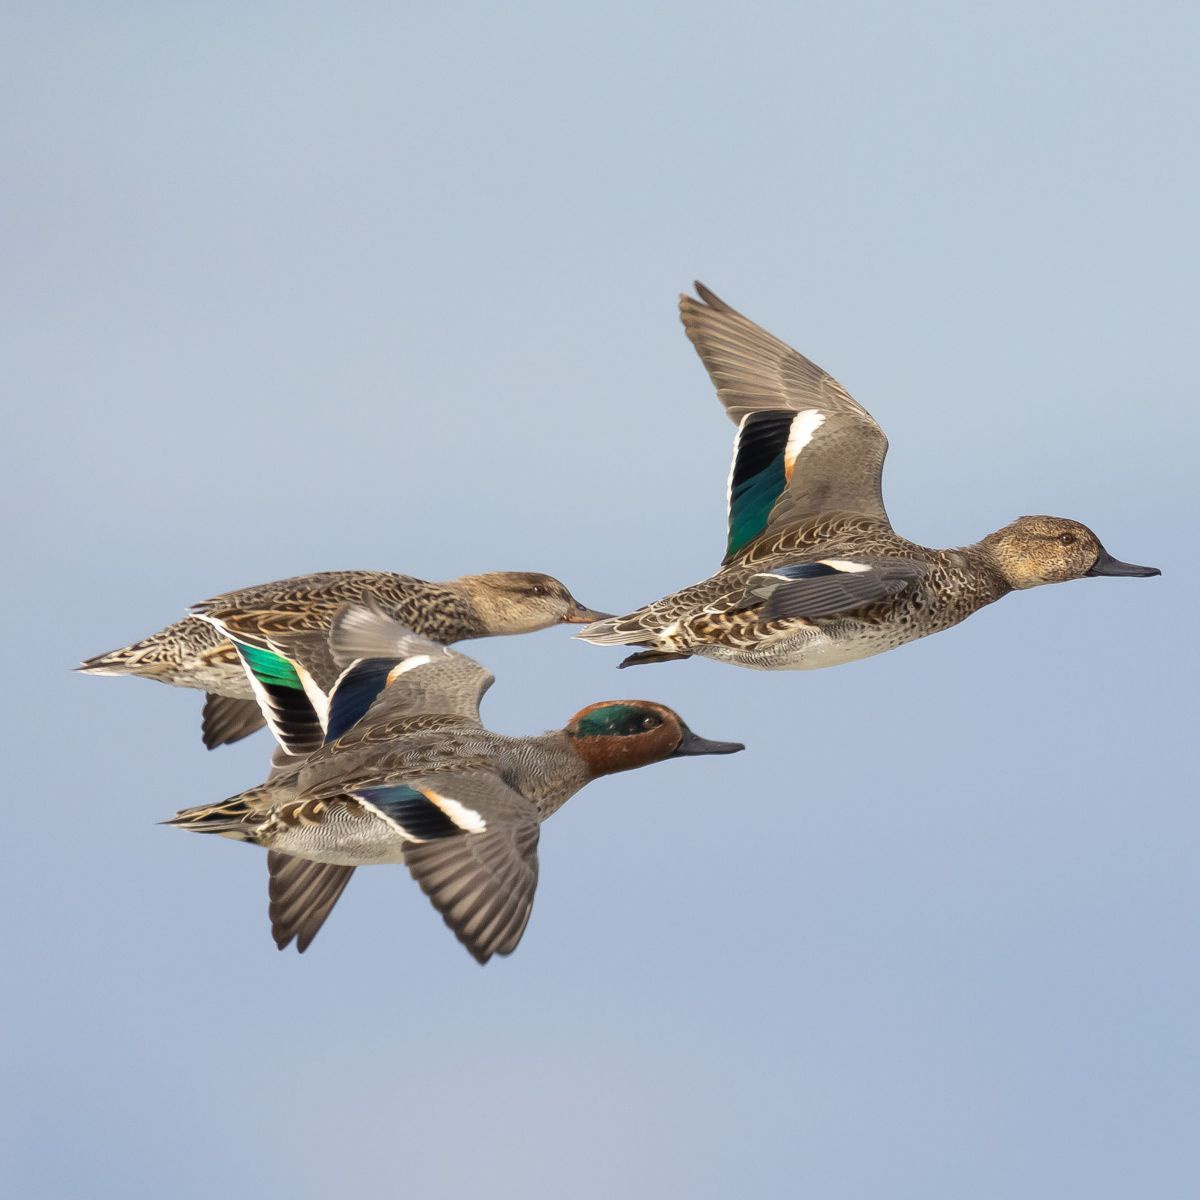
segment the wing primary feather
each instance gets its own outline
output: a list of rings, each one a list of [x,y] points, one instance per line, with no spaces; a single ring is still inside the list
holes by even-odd
[[[355,867],[313,862],[268,850],[269,892],[269,910],[273,939],[281,951],[294,941],[298,952],[303,953],[311,944],[346,887]]]
[[[202,721],[202,740],[208,749],[237,742],[263,727],[266,723],[255,699],[237,698],[206,693]]]

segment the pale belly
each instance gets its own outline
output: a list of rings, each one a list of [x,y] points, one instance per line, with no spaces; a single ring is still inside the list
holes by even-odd
[[[329,815],[318,825],[276,828],[259,835],[259,844],[285,854],[315,862],[352,867],[381,864],[398,864],[403,862],[403,850],[408,841],[392,824],[374,816],[341,817],[334,813]]]
[[[689,648],[694,654],[751,669],[768,670],[809,670],[837,666],[883,653],[915,639],[916,635],[903,636],[897,631],[867,627],[851,622],[841,622],[819,629],[808,629],[785,635],[770,642],[746,649],[710,643]]]

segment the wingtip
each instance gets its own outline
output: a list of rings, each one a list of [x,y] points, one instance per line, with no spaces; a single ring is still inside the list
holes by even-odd
[[[687,293],[681,293],[679,303],[679,315],[687,333],[694,340],[702,324],[704,315],[716,313],[738,315],[736,310],[722,299],[701,281],[696,280],[693,285],[697,295],[693,296]]]
[[[723,312],[733,312],[732,307],[724,301],[714,292],[701,281],[695,280],[694,287],[699,298],[708,308]]]

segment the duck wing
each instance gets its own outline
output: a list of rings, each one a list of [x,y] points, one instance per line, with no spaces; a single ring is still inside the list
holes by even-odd
[[[261,715],[280,747],[291,756],[309,755],[323,744],[328,705],[327,694],[328,683],[318,682],[314,670],[323,681],[336,679],[337,667],[332,660],[325,635],[315,633],[290,639],[285,646],[243,626],[234,631],[226,619],[214,613],[197,612],[197,616],[211,624],[233,645],[242,666]],[[209,714],[206,707],[205,735],[207,745],[209,734]]]
[[[267,856],[269,879],[269,914],[273,937],[279,950],[284,950],[294,939],[298,953],[303,953],[312,942],[347,885],[355,867],[329,864],[294,857],[269,849]]]
[[[761,620],[768,621],[790,618],[812,618],[837,616],[898,595],[924,576],[929,568],[917,560],[855,558],[831,560],[787,564],[750,576],[740,607],[762,606]]]
[[[538,875],[537,847],[540,826],[534,805],[489,771],[431,776],[412,785],[457,827],[451,832],[408,843],[404,850],[404,861],[416,881],[451,930],[477,961],[484,964],[494,955],[507,955],[516,949],[530,917]]]
[[[308,757],[368,717],[373,741],[385,738],[389,727],[402,727],[405,719],[420,715],[442,716],[454,723],[479,724],[479,702],[495,678],[477,662],[417,634],[385,614],[372,598],[363,603],[345,605],[335,613],[329,631],[274,633],[270,636],[210,611],[201,616],[230,639],[242,663],[260,711],[283,753],[294,758]],[[404,678],[416,668],[424,668],[419,675]]]
[[[333,617],[344,604],[361,602],[377,590],[389,594],[405,592],[407,585],[421,582],[409,577],[374,571],[323,571],[230,591],[190,606],[190,613],[225,632],[229,639],[276,651],[286,658],[301,662],[319,690],[327,694],[341,671],[328,651],[328,633]]]
[[[321,804],[302,797],[288,807],[305,810],[304,820],[318,824],[327,817],[344,823],[360,816],[386,820],[406,837],[404,863],[457,938],[480,963],[515,950],[528,923],[538,876],[537,847],[540,826],[534,806],[489,770],[411,776],[375,785],[356,785]],[[302,953],[316,935],[350,879],[355,868],[308,861],[272,851],[268,853],[271,931],[280,950],[293,941]]]
[[[729,521],[726,563],[766,530],[799,524],[833,512],[861,514],[890,528],[881,493],[881,475],[887,448],[886,436],[872,417],[831,375],[725,303],[701,283],[696,283],[698,298],[682,295],[679,310],[686,332],[700,356],[731,419],[738,425],[728,486]]]
[[[273,651],[290,660],[301,663],[318,689],[327,693],[340,671],[328,650],[328,629],[332,612],[319,612],[312,609],[288,608],[281,605],[271,610],[242,608],[223,608],[207,603],[191,607],[190,612],[220,629],[230,641]]]
[[[363,736],[378,740],[390,726],[401,726],[414,715],[450,717],[455,724],[480,725],[479,704],[495,678],[486,668],[467,656],[412,632],[369,600],[365,604],[347,605],[336,614],[329,635],[330,654],[344,668],[330,693],[325,740],[330,743],[361,723]]]
[[[379,771],[373,780],[356,779],[353,783],[332,780],[292,801],[283,819],[317,824],[334,819],[342,826],[365,817],[388,822],[405,840],[403,859],[411,874],[462,944],[480,963],[515,950],[530,916],[538,875],[537,850],[539,823],[536,807],[486,766],[424,773]],[[272,923],[277,942],[309,929],[309,942],[348,878],[276,862],[272,867]],[[276,881],[276,876],[286,865],[288,877]]]

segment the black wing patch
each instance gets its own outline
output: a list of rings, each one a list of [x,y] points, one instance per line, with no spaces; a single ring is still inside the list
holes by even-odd
[[[763,602],[763,620],[824,617],[852,611],[865,605],[897,595],[926,573],[927,567],[923,563],[907,560],[831,560],[824,562],[791,564],[751,576],[742,607],[750,607]]]
[[[729,483],[727,560],[764,531],[775,503],[787,486],[785,454],[795,413],[791,411],[768,411],[751,412],[742,419],[736,441]]]
[[[325,743],[334,741],[351,728],[364,716],[374,701],[387,685],[390,672],[397,664],[397,659],[369,658],[357,662],[341,676],[329,698],[329,712],[325,737]]]
[[[308,756],[324,743],[324,734],[320,718],[305,690],[295,665],[278,653],[231,639],[244,667],[263,716],[279,744],[291,755]]]
[[[403,829],[408,836],[419,841],[435,840],[463,834],[465,830],[454,822],[443,810],[422,792],[406,785],[359,788],[351,794],[373,806]]]

